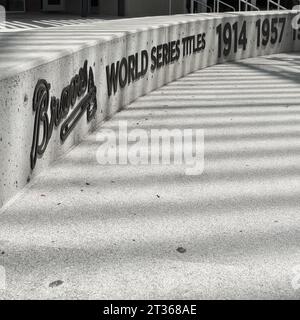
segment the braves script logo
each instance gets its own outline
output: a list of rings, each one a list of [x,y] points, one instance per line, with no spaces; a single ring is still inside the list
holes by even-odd
[[[95,115],[97,108],[96,87],[94,83],[94,77],[92,68],[90,67],[88,76],[87,61],[85,61],[84,66],[80,68],[79,73],[72,78],[69,85],[64,88],[59,99],[55,97],[50,97],[50,91],[51,85],[45,80],[39,80],[36,86],[33,99],[33,110],[35,113],[35,118],[33,138],[31,153],[31,168],[34,170],[38,156],[42,156],[46,150],[53,132],[54,126],[58,127],[64,119],[64,121],[61,126],[60,137],[62,142],[65,141],[85,112],[87,115],[87,121],[90,122]],[[78,99],[80,99],[79,103],[75,106]],[[69,115],[71,109],[73,110]]]
[[[292,28],[296,30],[300,29],[300,23],[299,25],[300,17],[300,12],[292,19]],[[293,7],[293,11],[294,10],[300,11],[300,6],[300,5],[297,5]]]

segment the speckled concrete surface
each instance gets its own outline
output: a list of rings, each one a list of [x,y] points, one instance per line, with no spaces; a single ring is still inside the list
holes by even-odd
[[[200,299],[207,298],[220,299],[243,298],[300,299],[300,292],[292,288],[293,268],[300,263],[300,55],[281,55],[215,66],[192,74],[144,97],[140,98],[102,127],[115,128],[119,120],[128,120],[129,128],[205,128],[205,173],[194,177],[185,176],[183,168],[174,166],[99,166],[96,161],[97,141],[95,132],[50,169],[42,174],[8,207],[0,213],[0,264],[6,268],[7,290],[0,293],[1,298],[50,299],[96,298],[105,299]]]

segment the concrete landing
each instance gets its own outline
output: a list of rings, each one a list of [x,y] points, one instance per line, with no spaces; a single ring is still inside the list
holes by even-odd
[[[173,166],[101,166],[96,162],[96,154],[99,144],[94,133],[40,176],[8,207],[0,213],[0,264],[6,268],[7,290],[0,293],[1,298],[122,299],[236,299],[240,298],[261,299],[300,299],[300,291],[293,289],[294,269],[300,263],[300,54],[282,54],[215,66],[192,74],[139,99],[100,128],[116,128],[119,120],[127,120],[130,128],[196,128],[205,129],[205,173],[200,176],[186,176],[181,168]]]

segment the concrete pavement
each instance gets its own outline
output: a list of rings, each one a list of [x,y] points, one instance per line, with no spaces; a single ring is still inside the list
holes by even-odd
[[[186,176],[180,166],[101,166],[96,162],[97,132],[92,134],[29,185],[16,199],[0,212],[0,264],[6,268],[7,291],[0,291],[0,297],[11,299],[211,299],[300,299],[300,291],[293,289],[294,269],[300,262],[300,58],[298,54],[281,54],[215,66],[191,74],[139,99],[99,128],[115,129],[119,120],[127,120],[129,127],[149,130],[153,128],[199,128],[205,130],[205,170],[202,176]]]

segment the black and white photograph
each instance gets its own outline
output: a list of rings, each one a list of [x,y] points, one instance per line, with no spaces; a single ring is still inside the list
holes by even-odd
[[[182,319],[201,318],[201,301],[300,301],[300,0],[0,0],[0,304],[15,301],[98,301],[97,319],[142,318],[164,316]]]

